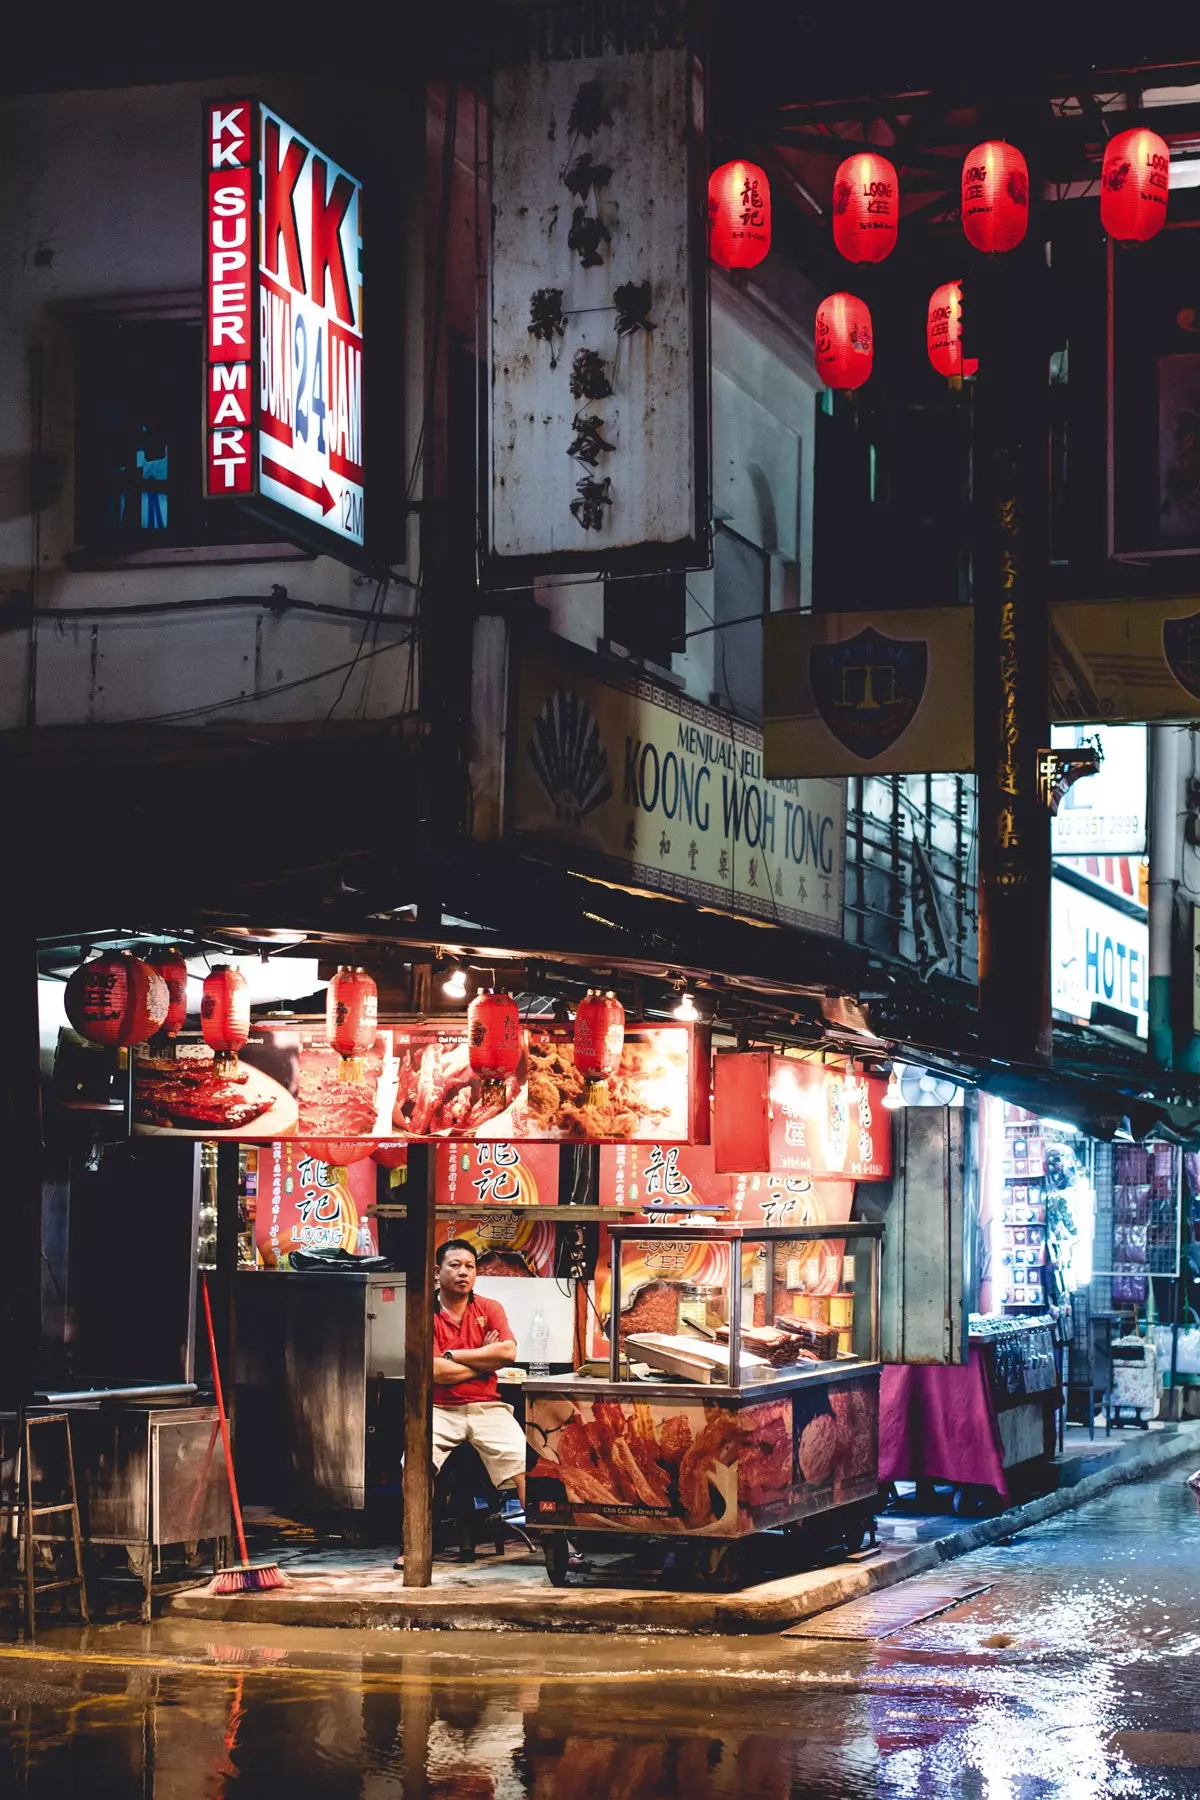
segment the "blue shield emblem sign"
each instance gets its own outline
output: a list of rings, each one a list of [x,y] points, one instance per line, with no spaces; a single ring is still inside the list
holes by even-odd
[[[1185,618],[1164,619],[1162,629],[1164,656],[1171,673],[1193,699],[1200,700],[1200,613],[1195,613]]]
[[[876,758],[896,743],[912,720],[924,694],[928,671],[928,646],[924,640],[893,640],[869,626],[847,641],[812,645],[810,652],[810,685],[819,715],[838,742],[866,762]]]

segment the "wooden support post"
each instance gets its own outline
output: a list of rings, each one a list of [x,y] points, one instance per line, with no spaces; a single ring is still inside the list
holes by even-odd
[[[433,1267],[436,1215],[436,1146],[412,1145],[408,1153],[408,1177],[405,1187],[407,1209],[404,1264],[406,1286],[405,1391],[405,1457],[403,1477],[403,1583],[409,1587],[429,1587],[432,1579],[432,1445]]]

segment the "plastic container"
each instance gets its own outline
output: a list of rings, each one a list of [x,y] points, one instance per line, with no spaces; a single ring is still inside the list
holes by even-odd
[[[548,1352],[548,1328],[544,1313],[540,1308],[535,1312],[531,1322],[528,1341],[530,1374],[534,1379],[549,1375]]]

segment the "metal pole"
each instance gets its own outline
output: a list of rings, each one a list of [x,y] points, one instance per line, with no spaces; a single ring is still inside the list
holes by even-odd
[[[409,1147],[406,1192],[407,1217],[403,1241],[406,1288],[403,1501],[403,1582],[406,1587],[429,1587],[432,1580],[432,1509],[433,1263],[436,1217],[436,1146],[414,1145]]]
[[[1167,1070],[1174,1066],[1171,990],[1173,928],[1180,853],[1179,814],[1179,727],[1171,723],[1150,726],[1149,891],[1149,1051],[1154,1064]]]

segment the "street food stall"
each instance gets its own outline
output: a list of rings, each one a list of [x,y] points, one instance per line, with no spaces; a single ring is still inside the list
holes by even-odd
[[[740,1540],[768,1528],[819,1527],[819,1537],[858,1549],[873,1529],[878,1485],[879,1310],[881,1226],[676,1225],[627,1223],[613,1226],[607,1379],[585,1372],[526,1383],[526,1430],[534,1461],[528,1479],[527,1519],[543,1536],[550,1580],[565,1580],[569,1543],[597,1535],[647,1538],[682,1553],[691,1574],[715,1583],[736,1580]]]

